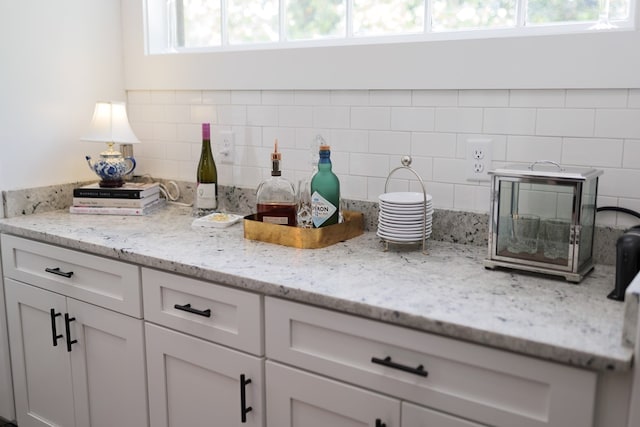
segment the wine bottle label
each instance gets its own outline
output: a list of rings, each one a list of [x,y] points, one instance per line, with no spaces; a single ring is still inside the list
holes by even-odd
[[[337,211],[337,207],[323,197],[317,191],[312,194],[312,219],[313,223],[316,228],[320,227]]]
[[[216,183],[198,183],[196,191],[197,198],[196,201],[196,207],[200,209],[217,209],[216,187]]]

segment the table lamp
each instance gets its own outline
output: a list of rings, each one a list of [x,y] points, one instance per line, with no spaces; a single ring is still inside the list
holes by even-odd
[[[136,163],[134,157],[123,157],[121,153],[113,148],[114,143],[125,144],[132,144],[140,142],[131,129],[127,116],[125,102],[106,102],[100,101],[96,104],[88,135],[81,138],[82,141],[107,143],[108,149],[100,153],[100,159],[92,160],[90,156],[85,156],[89,167],[102,179],[99,183],[100,187],[121,187],[124,183],[124,177],[135,169]]]

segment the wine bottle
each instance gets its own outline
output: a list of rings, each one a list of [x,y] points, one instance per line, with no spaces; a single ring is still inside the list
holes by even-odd
[[[280,167],[281,155],[278,151],[278,143],[276,139],[274,146],[274,151],[271,155],[272,170],[271,171],[271,177],[260,184],[257,191],[257,220],[259,221],[292,226],[296,226],[296,218],[297,208],[294,187],[289,181],[282,177]]]
[[[332,164],[330,158],[330,146],[326,145],[321,145],[319,151],[319,156],[318,171],[312,178],[311,185],[312,221],[315,228],[336,224],[339,222],[340,184],[338,177],[332,171]]]
[[[217,182],[217,168],[211,151],[210,128],[210,123],[202,123],[202,148],[199,163],[197,169],[196,203],[195,205],[197,215],[205,215],[213,212],[217,209],[218,205],[217,197],[218,193]]]

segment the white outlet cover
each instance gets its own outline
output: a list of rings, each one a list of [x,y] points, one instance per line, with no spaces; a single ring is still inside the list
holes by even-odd
[[[491,169],[492,163],[492,140],[489,138],[472,138],[467,139],[466,152],[465,172],[467,181],[480,182],[487,182],[491,180],[487,172]]]

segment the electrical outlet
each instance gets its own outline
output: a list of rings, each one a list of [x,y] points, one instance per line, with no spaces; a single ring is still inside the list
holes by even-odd
[[[220,163],[225,164],[234,164],[234,147],[235,149],[234,132],[232,131],[220,131],[219,155]]]
[[[487,171],[491,168],[492,158],[492,140],[487,138],[467,139],[466,156],[466,176],[468,181],[490,181]]]

